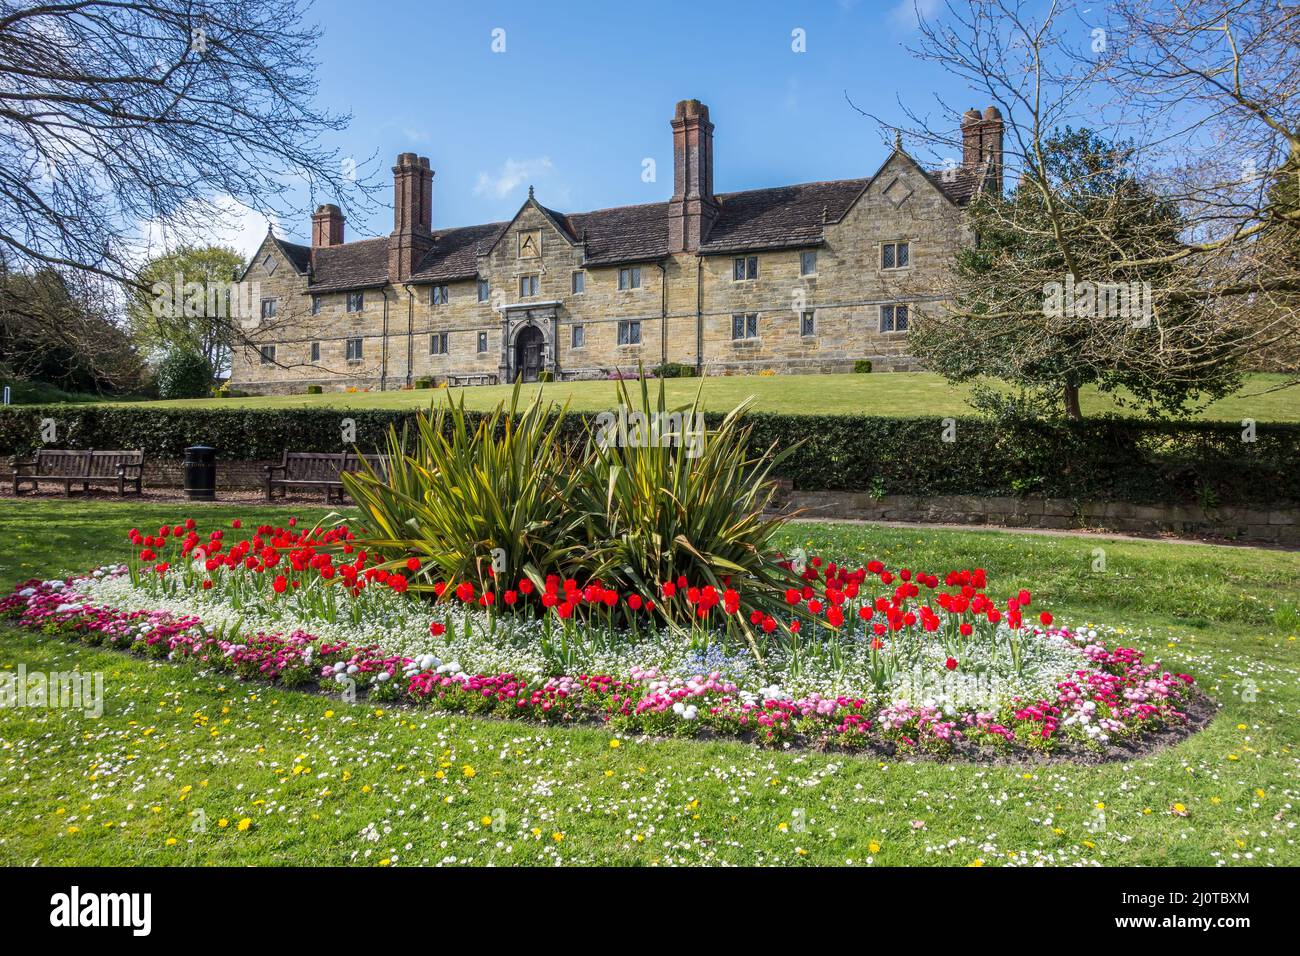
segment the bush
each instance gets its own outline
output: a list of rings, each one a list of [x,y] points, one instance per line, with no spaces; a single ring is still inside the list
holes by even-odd
[[[554,381],[554,373],[550,371],[541,371],[538,375],[537,381],[541,383],[549,383]]]
[[[157,385],[160,399],[186,399],[208,397],[212,386],[213,372],[206,359],[198,353],[188,349],[175,349],[165,356],[157,369]]]
[[[1256,426],[1255,442],[1243,442],[1239,423],[1208,421],[1177,422],[1115,417],[1038,421],[1005,418],[997,421],[975,416],[955,418],[956,443],[941,441],[946,419],[936,416],[907,418],[751,413],[745,417],[757,447],[800,445],[775,471],[802,490],[869,490],[875,477],[890,493],[919,495],[1019,495],[1142,503],[1196,503],[1212,500],[1225,505],[1300,501],[1300,423],[1263,423]],[[0,409],[0,458],[40,446],[40,419],[53,418],[58,425],[58,448],[144,448],[150,459],[179,460],[186,446],[200,440],[218,447],[224,460],[279,460],[282,450],[339,451],[339,420],[346,415],[356,422],[358,445],[365,451],[382,450],[390,426],[415,423],[414,410],[354,408],[195,408],[100,404],[96,405],[23,405]],[[576,414],[564,418],[560,437],[567,446],[580,449],[586,440],[587,420]],[[466,422],[476,426],[486,415],[466,411]],[[715,428],[724,416],[710,412],[705,419]]]
[[[871,360],[864,359],[855,361],[853,368],[853,373],[865,374],[873,372],[873,364]]]
[[[653,374],[659,378],[680,378],[695,377],[696,370],[693,366],[681,363],[673,362],[670,362],[659,365],[653,369]]]
[[[306,393],[310,395],[318,395],[323,394],[323,387],[318,384],[311,384],[306,387]]]
[[[414,380],[414,387],[417,389],[430,389],[434,387],[434,379],[430,376],[425,376],[423,377],[419,377]]]

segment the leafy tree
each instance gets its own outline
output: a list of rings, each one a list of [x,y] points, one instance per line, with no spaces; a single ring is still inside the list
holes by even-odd
[[[1066,128],[1052,133],[1009,197],[982,196],[968,208],[976,242],[956,255],[950,308],[917,313],[910,343],[929,366],[955,382],[971,381],[986,376],[1010,383],[1024,392],[1055,396],[1069,417],[1080,418],[1079,389],[1089,383],[1160,413],[1181,413],[1190,402],[1217,398],[1239,386],[1231,330],[1201,321],[1201,304],[1188,299],[1171,280],[1177,267],[1163,258],[1176,247],[1184,224],[1175,205],[1166,201],[1134,176],[1128,165],[1128,144],[1111,145],[1091,130]],[[1032,397],[1020,404],[1034,406]]]
[[[175,291],[189,283],[198,283],[206,288],[225,287],[242,267],[243,261],[238,253],[228,247],[187,245],[149,261],[136,273],[136,286],[128,288],[127,314],[133,339],[144,354],[155,358],[181,350],[201,355],[213,373],[228,369],[232,339],[228,296],[214,297],[215,310],[207,308],[191,310],[199,314],[188,315],[174,304],[163,316],[156,307],[162,289],[172,303],[177,297]]]
[[[104,284],[77,272],[43,269],[27,272],[0,273],[0,375],[20,381],[44,383],[68,392],[125,394],[140,389],[145,381],[145,367],[129,336],[114,321],[109,293]]]
[[[182,346],[175,348],[166,355],[160,363],[157,372],[157,386],[160,397],[164,399],[206,398],[210,393],[214,377],[212,368],[202,354]]]

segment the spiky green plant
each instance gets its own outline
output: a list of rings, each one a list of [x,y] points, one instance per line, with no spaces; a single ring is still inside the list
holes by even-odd
[[[647,381],[641,377],[635,403],[623,381],[617,385],[624,411],[597,420],[589,436],[581,492],[588,542],[582,563],[595,578],[655,595],[663,583],[683,576],[694,586],[712,585],[720,592],[729,586],[738,592],[747,611],[758,609],[770,613],[783,609],[784,589],[796,583],[794,576],[777,564],[771,539],[787,519],[764,514],[774,491],[771,472],[792,449],[776,454],[774,448],[750,453],[750,428],[741,422],[750,400],[733,409],[714,430],[704,429],[699,390],[690,404],[669,409],[662,380],[652,401]],[[691,610],[683,601],[659,604],[666,618],[675,625],[689,624]],[[746,618],[735,621],[754,645],[754,635]]]
[[[389,429],[385,467],[378,471],[367,464],[359,473],[342,475],[344,486],[361,510],[366,533],[356,543],[382,555],[394,569],[413,556],[422,562],[409,587],[429,591],[437,581],[474,583],[478,589],[494,587],[494,555],[505,559],[496,563],[504,588],[526,575],[540,586],[548,573],[572,573],[582,544],[582,515],[570,507],[581,476],[558,441],[568,408],[551,416],[539,393],[520,411],[521,388],[517,383],[508,406],[501,404],[474,428],[468,423],[463,402],[442,405],[416,416],[414,435]]]

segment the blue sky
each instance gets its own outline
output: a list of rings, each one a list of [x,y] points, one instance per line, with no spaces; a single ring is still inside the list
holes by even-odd
[[[377,152],[381,181],[389,184],[392,159],[403,150],[429,156],[434,168],[434,227],[458,226],[510,218],[534,184],[539,202],[567,212],[666,199],[672,190],[671,117],[675,101],[694,96],[709,105],[715,126],[715,189],[719,192],[798,182],[870,175],[888,154],[883,132],[845,103],[845,90],[862,107],[901,123],[899,97],[916,110],[938,115],[937,95],[957,107],[984,106],[961,82],[910,56],[902,46],[915,36],[913,0],[817,0],[813,2],[564,2],[560,0],[490,3],[318,0],[310,14],[321,26],[319,107],[353,114],[351,127],[335,141],[342,153],[362,160]],[[388,233],[392,212],[382,208],[348,222],[348,239]],[[303,241],[309,234],[307,196],[301,218],[280,224],[283,235]],[[642,181],[643,160],[655,160],[657,182]],[[505,53],[492,52],[493,30],[504,30]],[[794,53],[792,31],[804,30],[806,52]],[[935,9],[937,0],[921,0],[922,8]]]

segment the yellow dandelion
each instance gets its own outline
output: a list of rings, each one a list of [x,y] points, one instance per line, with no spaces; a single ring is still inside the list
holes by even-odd
[[[252,826],[252,822],[251,818],[245,817],[240,820],[236,825],[237,829],[241,832],[247,831]]]
[[[462,768],[462,775],[467,778],[472,778],[476,776],[476,771],[471,765],[464,765]]]
[[[229,820],[226,818],[222,818],[218,820],[218,827],[225,830],[229,825]]]
[[[492,817],[487,815],[482,816],[480,821],[482,825],[486,827],[491,825],[493,821]]]
[[[621,746],[621,742],[618,738],[614,738],[609,741],[609,748],[616,749]]]
[[[552,834],[552,839],[557,843],[561,842],[565,837],[565,833],[557,831]]]
[[[881,844],[879,842],[872,840],[868,845],[868,849],[871,854],[876,854],[880,852],[881,848]]]

